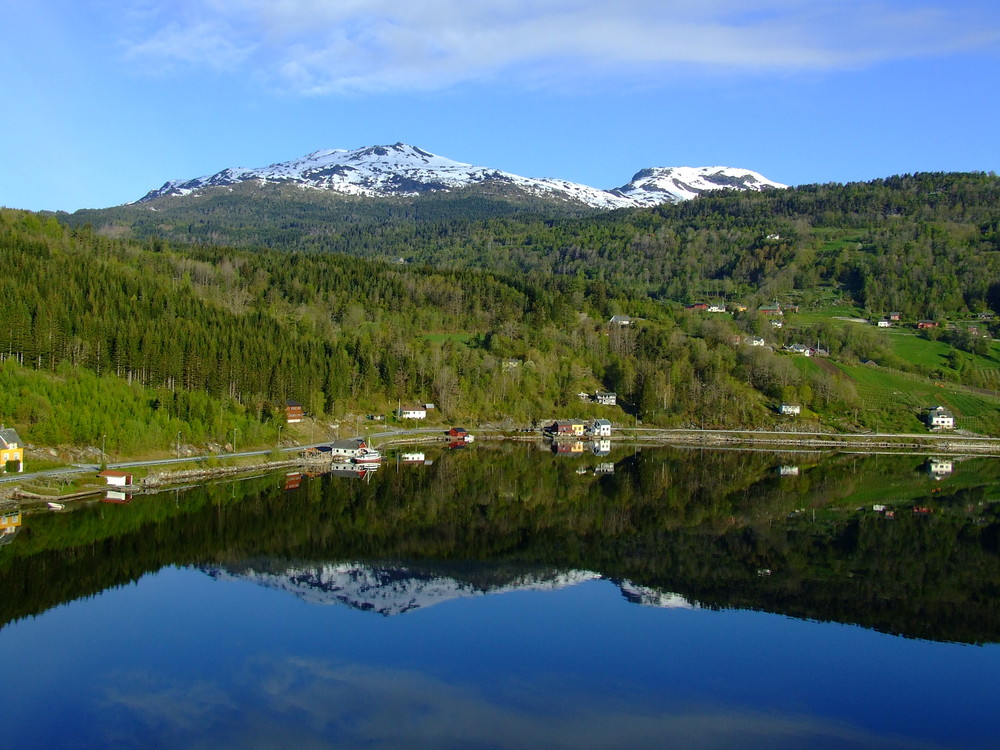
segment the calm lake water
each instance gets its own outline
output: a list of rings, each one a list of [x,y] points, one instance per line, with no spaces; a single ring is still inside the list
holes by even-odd
[[[114,503],[94,502],[65,513],[29,512],[0,551],[0,646],[3,654],[4,746],[23,748],[480,748],[996,748],[1000,737],[995,691],[1000,669],[1000,462],[992,460],[616,448],[608,455],[597,445],[566,456],[526,445],[478,446],[461,451],[427,453],[430,465],[387,462],[369,477],[278,475]]]

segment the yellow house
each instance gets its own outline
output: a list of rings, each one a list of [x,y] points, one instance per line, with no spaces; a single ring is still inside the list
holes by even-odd
[[[19,510],[10,510],[0,513],[0,545],[5,545],[10,543],[20,530],[22,519],[21,514]]]
[[[23,449],[20,438],[13,428],[0,428],[0,465],[5,473],[8,462],[15,461],[18,463],[18,472],[23,472]]]

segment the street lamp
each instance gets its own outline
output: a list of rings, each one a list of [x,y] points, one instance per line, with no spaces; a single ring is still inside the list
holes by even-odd
[[[237,451],[236,450],[236,436],[239,431],[239,429],[234,427],[233,432],[233,447],[232,451],[234,455]]]
[[[180,445],[181,431],[178,431],[176,437],[176,445],[177,457],[180,458]]]
[[[280,437],[282,426],[283,425],[279,424],[277,426],[277,448],[281,449],[280,448]]]
[[[102,452],[101,450],[102,458],[102,466],[106,464],[106,434],[102,436]]]

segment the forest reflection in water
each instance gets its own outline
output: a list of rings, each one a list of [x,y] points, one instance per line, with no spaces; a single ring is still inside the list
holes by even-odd
[[[126,506],[95,502],[72,513],[26,515],[20,534],[0,553],[4,622],[126,582],[167,565],[198,565],[217,574],[296,579],[293,588],[304,599],[345,586],[332,580],[334,567],[372,562],[345,575],[367,579],[368,594],[407,581],[425,591],[447,579],[456,591],[485,593],[581,575],[609,578],[635,601],[671,600],[715,608],[752,608],[812,619],[840,621],[921,638],[981,643],[1000,639],[1000,615],[993,594],[1000,584],[1000,462],[987,458],[952,459],[912,455],[872,456],[620,448],[610,455],[554,455],[546,446],[505,445],[439,453],[433,463],[410,465],[389,458],[379,471],[366,477],[278,475],[135,499]]]
[[[859,456],[636,448],[556,454],[546,447],[517,444],[435,453],[431,464],[388,461],[368,476],[281,474],[134,499],[128,504],[94,502],[65,513],[23,513],[18,531],[0,551],[1,647],[9,658],[0,685],[11,717],[7,735],[19,746],[130,747],[451,747],[989,747],[1000,729],[987,695],[999,667],[997,466],[989,459],[947,460],[916,456]],[[51,712],[77,717],[75,722],[49,722]],[[926,711],[927,686],[933,685],[935,711]]]

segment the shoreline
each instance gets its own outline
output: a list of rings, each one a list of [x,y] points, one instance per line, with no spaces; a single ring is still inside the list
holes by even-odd
[[[1000,438],[947,434],[852,434],[760,431],[756,430],[721,430],[625,428],[609,439],[616,446],[709,448],[770,450],[779,453],[785,450],[860,452],[923,453],[988,457],[1000,457]],[[258,461],[237,466],[220,466],[152,472],[127,488],[100,486],[62,495],[45,495],[24,490],[18,485],[11,485],[4,501],[16,501],[29,506],[42,505],[51,501],[70,501],[86,499],[113,490],[152,495],[165,490],[198,485],[211,481],[290,469],[321,469],[333,460],[300,455],[288,459]],[[586,440],[590,437],[550,437],[537,432],[523,433],[491,432],[487,429],[478,433],[478,441],[503,442],[542,442],[546,440]],[[380,441],[380,447],[446,443],[448,438],[424,433],[398,434]]]

